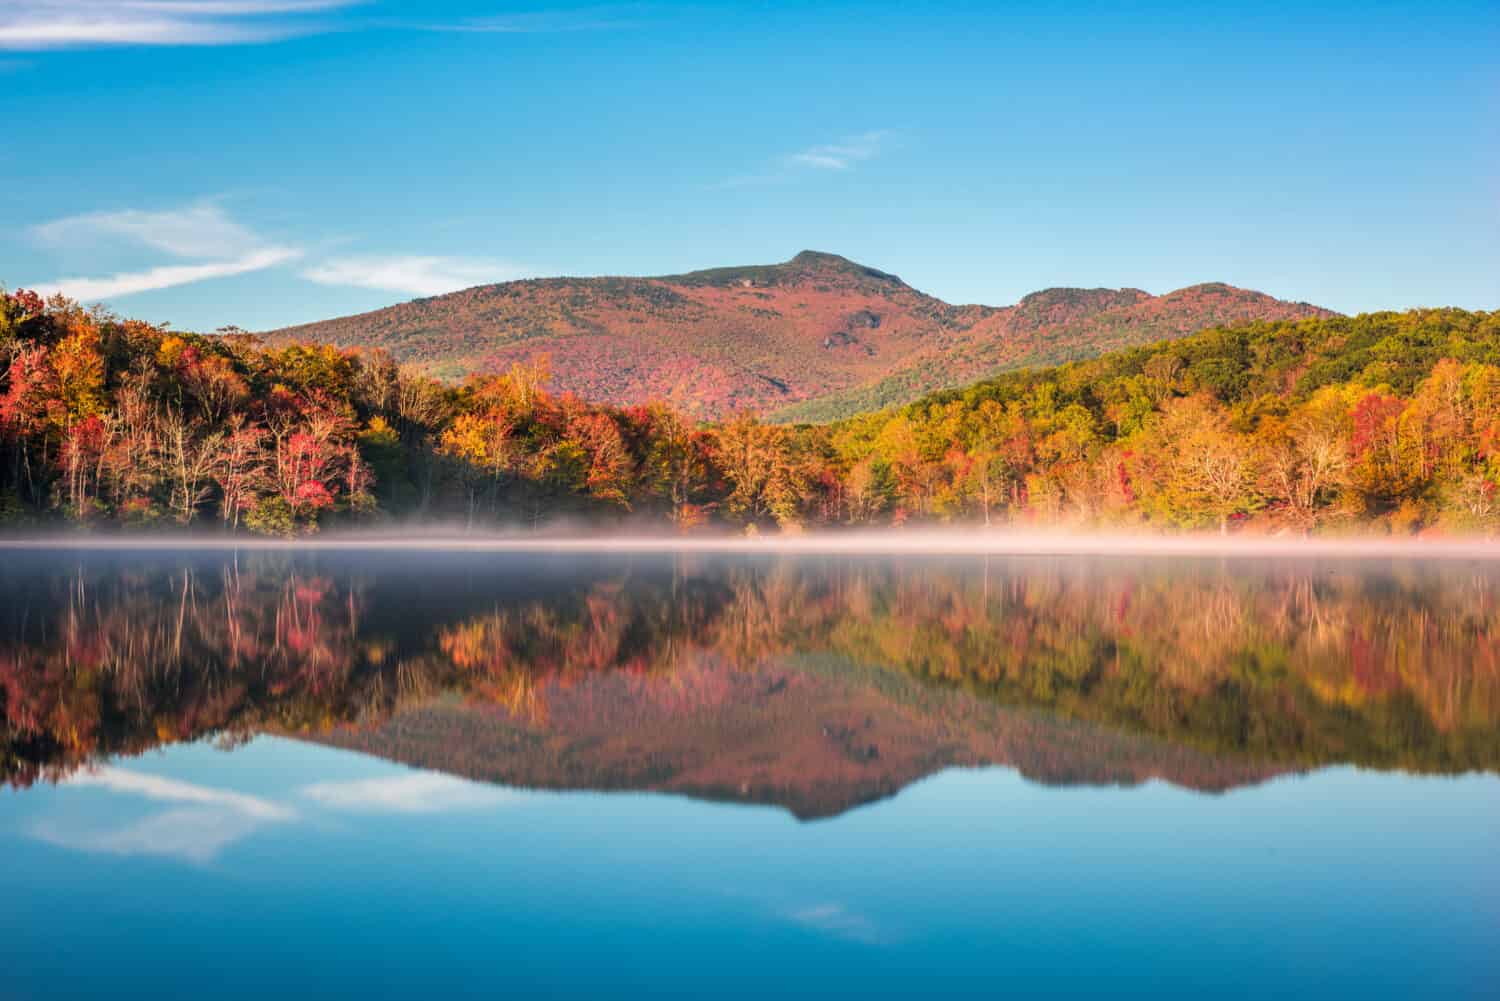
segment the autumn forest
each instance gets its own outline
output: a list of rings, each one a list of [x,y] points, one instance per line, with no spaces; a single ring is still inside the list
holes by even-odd
[[[454,386],[375,351],[298,343],[267,344],[246,333],[186,334],[20,291],[0,296],[0,524],[6,531],[184,529],[292,537],[334,528],[371,529],[409,519],[485,528],[537,530],[577,524],[733,531],[948,523],[1226,531],[1490,533],[1500,520],[1500,314],[1446,309],[1250,323],[1050,367],[1017,370],[900,406],[821,424],[777,424],[747,412],[714,422],[700,422],[662,402],[610,407],[552,391],[548,360],[541,355]]]

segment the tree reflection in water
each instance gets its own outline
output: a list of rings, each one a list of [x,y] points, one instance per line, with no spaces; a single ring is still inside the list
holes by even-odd
[[[1285,770],[1339,763],[1437,773],[1500,768],[1500,574],[1476,564],[1201,561],[1134,562],[1101,558],[933,560],[929,559],[471,556],[258,554],[13,555],[0,574],[0,772],[18,786],[118,755],[212,735],[231,744],[264,731],[325,741],[490,778],[546,785],[671,787],[756,798],[750,786],[781,774],[862,784],[852,800],[884,793],[941,764],[1005,761],[1050,781],[1130,781],[1153,775],[1214,789]],[[397,716],[411,724],[399,741],[389,725]]]

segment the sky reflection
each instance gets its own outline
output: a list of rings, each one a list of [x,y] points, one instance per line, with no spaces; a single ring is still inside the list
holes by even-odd
[[[413,991],[629,996],[649,987],[670,994],[710,982],[727,997],[919,994],[937,980],[955,996],[986,996],[1004,988],[1082,997],[1110,983],[1126,995],[1251,997],[1310,983],[1334,995],[1479,997],[1500,971],[1492,946],[1500,886],[1492,861],[1500,840],[1500,781],[1492,777],[1420,778],[1336,768],[1209,797],[1156,782],[1131,789],[1041,787],[1004,768],[945,770],[888,800],[808,825],[780,811],[640,793],[546,793],[490,788],[296,741],[261,737],[229,754],[200,743],[174,747],[81,781],[0,796],[0,837],[11,860],[0,880],[7,901],[4,957],[22,996],[89,997],[94,970],[108,970],[117,995],[133,997],[192,982],[233,957],[274,956],[277,973],[343,996]],[[247,969],[223,996],[254,998],[272,988],[271,970]],[[86,943],[86,968],[62,962],[51,935]]]

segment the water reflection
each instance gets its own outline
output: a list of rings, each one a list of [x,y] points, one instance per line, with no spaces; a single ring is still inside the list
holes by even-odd
[[[544,788],[661,789],[707,797],[779,803],[801,816],[825,816],[884,795],[949,764],[1005,763],[1040,781],[1132,784],[1150,778],[1216,791],[1290,770],[1340,763],[1441,774],[1500,768],[1500,576],[1483,565],[1208,561],[1134,561],[1086,558],[986,560],[323,554],[9,554],[0,573],[0,775],[20,786],[165,744],[213,736],[231,744],[265,732],[347,747],[465,777]]]

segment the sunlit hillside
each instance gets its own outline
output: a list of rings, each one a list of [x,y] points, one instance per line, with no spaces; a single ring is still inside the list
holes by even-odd
[[[713,418],[748,408],[785,419],[825,419],[908,400],[933,389],[966,383],[1006,367],[1070,360],[1224,324],[1330,315],[1326,310],[1220,284],[1198,285],[1157,297],[1136,289],[1048,289],[1009,307],[952,305],[918,291],[890,274],[829,254],[807,251],[780,265],[720,268],[657,278],[555,278],[486,285],[363,314],[270,332],[270,341],[304,340],[383,349],[442,378],[505,370],[513,363],[550,357],[557,390],[620,406],[661,399],[694,416]]]

